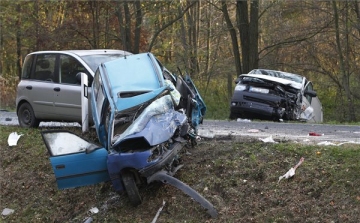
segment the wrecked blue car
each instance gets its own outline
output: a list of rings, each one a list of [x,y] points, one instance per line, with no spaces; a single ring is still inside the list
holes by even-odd
[[[173,176],[182,166],[180,158],[185,152],[187,145],[194,146],[198,137],[197,132],[198,125],[202,123],[206,111],[206,107],[200,95],[189,76],[175,75],[170,72],[150,53],[143,53],[127,56],[101,64],[95,73],[92,85],[91,102],[92,115],[96,130],[101,146],[89,142],[70,132],[64,131],[45,131],[41,133],[50,155],[50,160],[59,189],[63,189],[89,185],[107,181],[111,181],[114,189],[119,192],[126,191],[132,205],[138,206],[142,201],[138,188],[156,181],[166,183],[176,187],[190,196],[204,207],[213,218],[218,215],[212,204],[189,186]]]

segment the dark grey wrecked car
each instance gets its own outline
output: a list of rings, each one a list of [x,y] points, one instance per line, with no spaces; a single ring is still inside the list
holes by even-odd
[[[241,118],[279,120],[293,120],[315,122],[323,122],[322,106],[313,87],[312,83],[302,76],[295,74],[280,71],[261,69],[256,69],[246,74],[242,74],[235,80],[236,86],[230,104],[230,119]]]

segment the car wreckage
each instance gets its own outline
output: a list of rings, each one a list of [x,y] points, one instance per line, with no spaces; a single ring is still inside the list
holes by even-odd
[[[217,217],[217,211],[210,202],[189,186],[173,176],[182,167],[181,160],[181,155],[185,153],[187,148],[195,145],[198,138],[197,131],[198,125],[202,123],[206,110],[205,104],[189,75],[175,75],[170,72],[150,53],[142,53],[127,56],[101,64],[95,73],[92,85],[91,102],[92,115],[96,130],[101,146],[87,141],[71,132],[58,130],[47,130],[42,132],[42,137],[50,155],[50,160],[59,189],[63,189],[89,185],[107,181],[111,181],[115,191],[120,192],[125,190],[132,205],[137,206],[142,202],[139,192],[139,187],[157,181],[172,185],[184,192],[202,205],[212,217]]]
[[[322,104],[319,100],[311,82],[304,77],[299,75],[281,71],[262,69],[255,69],[246,74],[242,74],[235,80],[236,86],[230,104],[230,119],[242,118],[259,119],[272,120],[276,121],[289,120],[316,122],[323,122]]]

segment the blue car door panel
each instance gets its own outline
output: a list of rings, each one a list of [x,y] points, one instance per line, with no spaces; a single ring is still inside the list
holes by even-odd
[[[72,133],[65,131],[45,131],[41,133],[50,155],[50,161],[56,178],[57,184],[59,189],[63,189],[89,185],[109,181],[110,179],[107,168],[107,163],[108,151],[105,149],[88,142],[87,141]]]

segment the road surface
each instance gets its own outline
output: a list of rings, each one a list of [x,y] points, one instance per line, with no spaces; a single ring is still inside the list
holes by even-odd
[[[243,120],[235,120],[231,121],[223,120],[204,120],[204,122],[199,128],[199,135],[205,138],[226,138],[233,139],[245,137],[250,137],[262,140],[271,137],[275,142],[284,141],[295,141],[301,143],[310,143],[331,144],[352,143],[360,144],[360,126],[352,125],[333,125],[325,124],[303,123],[268,122]],[[18,125],[18,121],[15,112],[0,111],[0,125]],[[75,123],[49,122],[41,122],[40,127],[76,126],[80,126],[79,124]],[[319,136],[311,136],[311,133]]]

